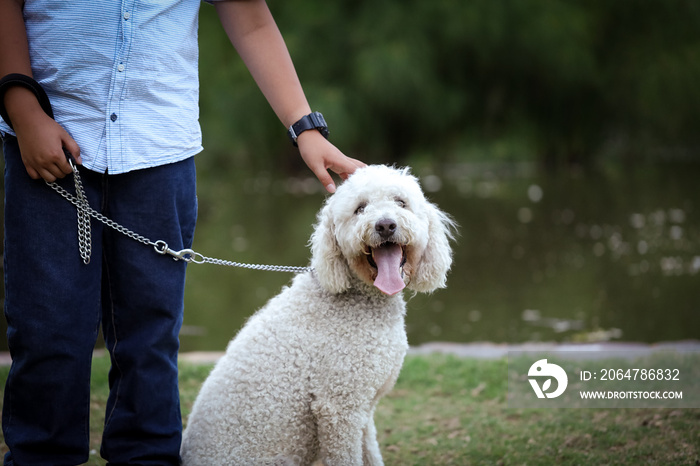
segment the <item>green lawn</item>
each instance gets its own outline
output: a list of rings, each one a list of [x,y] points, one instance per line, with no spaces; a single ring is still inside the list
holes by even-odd
[[[380,402],[375,420],[386,465],[443,465],[496,464],[504,465],[595,464],[654,464],[663,465],[678,464],[695,465],[700,461],[700,409],[509,409],[506,404],[506,360],[479,360],[437,355],[407,357],[403,370],[394,390]],[[93,379],[91,448],[98,453],[106,397],[108,361],[106,357],[95,357]],[[180,378],[183,415],[187,416],[199,388],[212,366],[182,363]],[[87,464],[103,466],[103,462],[95,452]],[[3,383],[7,373],[7,368],[0,368],[0,378]]]

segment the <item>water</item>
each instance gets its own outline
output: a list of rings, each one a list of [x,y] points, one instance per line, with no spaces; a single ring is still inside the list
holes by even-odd
[[[412,313],[410,329],[426,327],[429,334],[414,335],[417,342],[432,338],[454,341],[488,340],[502,342],[543,341],[595,341],[620,339],[647,342],[700,337],[700,295],[697,284],[700,277],[700,231],[697,212],[698,186],[693,176],[673,170],[658,170],[645,173],[613,174],[595,178],[489,178],[469,184],[465,176],[455,191],[445,193],[446,208],[461,204],[454,212],[464,226],[463,237],[457,250],[457,264],[452,282],[459,285],[442,299],[420,299],[425,313]],[[488,188],[479,190],[479,183],[488,183]]]
[[[409,296],[407,328],[411,345],[436,340],[461,342],[592,341],[626,340],[651,343],[700,337],[700,190],[698,165],[662,166],[632,171],[612,171],[594,176],[538,176],[531,165],[465,165],[446,167],[439,173],[418,173],[429,197],[460,223],[460,235],[454,247],[455,261],[446,289],[427,295]],[[201,215],[195,244],[201,252],[240,261],[296,265],[308,264],[306,243],[323,198],[314,179],[275,180],[265,173],[249,179],[217,184],[210,198],[200,199]],[[221,350],[252,313],[289,281],[290,275],[190,265],[182,346],[187,350]]]
[[[428,196],[460,224],[460,235],[454,247],[454,266],[448,278],[448,288],[429,295],[408,296],[407,329],[411,345],[437,340],[458,342],[619,341],[653,342],[700,338],[700,164],[662,165],[632,170],[609,170],[602,174],[582,176],[540,174],[529,164],[493,165],[475,164],[444,167],[438,172],[418,172]],[[325,197],[313,178],[276,178],[268,173],[246,174],[206,173],[206,183],[200,180],[199,219],[194,248],[205,255],[242,262],[307,266],[309,255],[307,244],[317,212]],[[221,350],[252,314],[291,280],[291,274],[192,264],[189,268],[185,306],[185,323],[181,336],[182,350]]]

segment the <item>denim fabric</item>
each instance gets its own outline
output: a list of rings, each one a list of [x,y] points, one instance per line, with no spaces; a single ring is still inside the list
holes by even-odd
[[[177,374],[178,333],[182,323],[186,263],[155,253],[153,249],[121,234],[92,219],[92,256],[89,265],[83,264],[78,252],[76,211],[72,205],[40,181],[28,178],[14,136],[4,139],[5,171],[5,313],[8,324],[8,342],[13,360],[5,391],[2,425],[9,452],[5,458],[5,465],[76,465],[88,459],[91,357],[101,324],[112,364],[109,376],[110,390],[101,452],[111,465],[178,465],[181,427]],[[191,248],[196,218],[196,194],[194,161],[192,157],[182,162],[118,175],[107,175],[80,169],[85,191],[92,207],[153,241],[163,239],[174,249]],[[73,193],[72,175],[59,182]]]

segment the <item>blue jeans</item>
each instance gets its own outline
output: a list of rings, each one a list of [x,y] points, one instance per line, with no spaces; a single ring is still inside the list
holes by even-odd
[[[3,145],[5,160],[5,313],[8,325],[8,342],[13,361],[5,389],[2,422],[5,440],[11,451],[5,457],[5,465],[76,465],[88,460],[91,358],[101,324],[105,343],[111,357],[110,386],[101,452],[110,465],[178,465],[182,426],[177,378],[178,335],[182,322],[186,263],[156,253],[153,249],[119,233],[92,219],[92,256],[89,265],[84,265],[78,251],[76,209],[42,182],[28,178],[14,137],[6,137]],[[194,162],[193,158],[178,163],[113,176],[80,169],[86,195],[93,208],[151,240],[165,240],[172,249],[191,248],[196,218],[196,194]],[[59,183],[73,193],[73,176],[68,176]]]

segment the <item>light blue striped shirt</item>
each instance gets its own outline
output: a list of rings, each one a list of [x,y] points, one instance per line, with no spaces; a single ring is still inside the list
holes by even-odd
[[[192,156],[203,149],[199,119],[198,46],[198,26],[200,0],[25,0],[24,17],[30,48],[31,65],[34,77],[45,89],[52,103],[56,119],[79,144],[84,166],[94,171],[115,174],[176,162]],[[4,121],[0,120],[0,131],[13,134]]]

